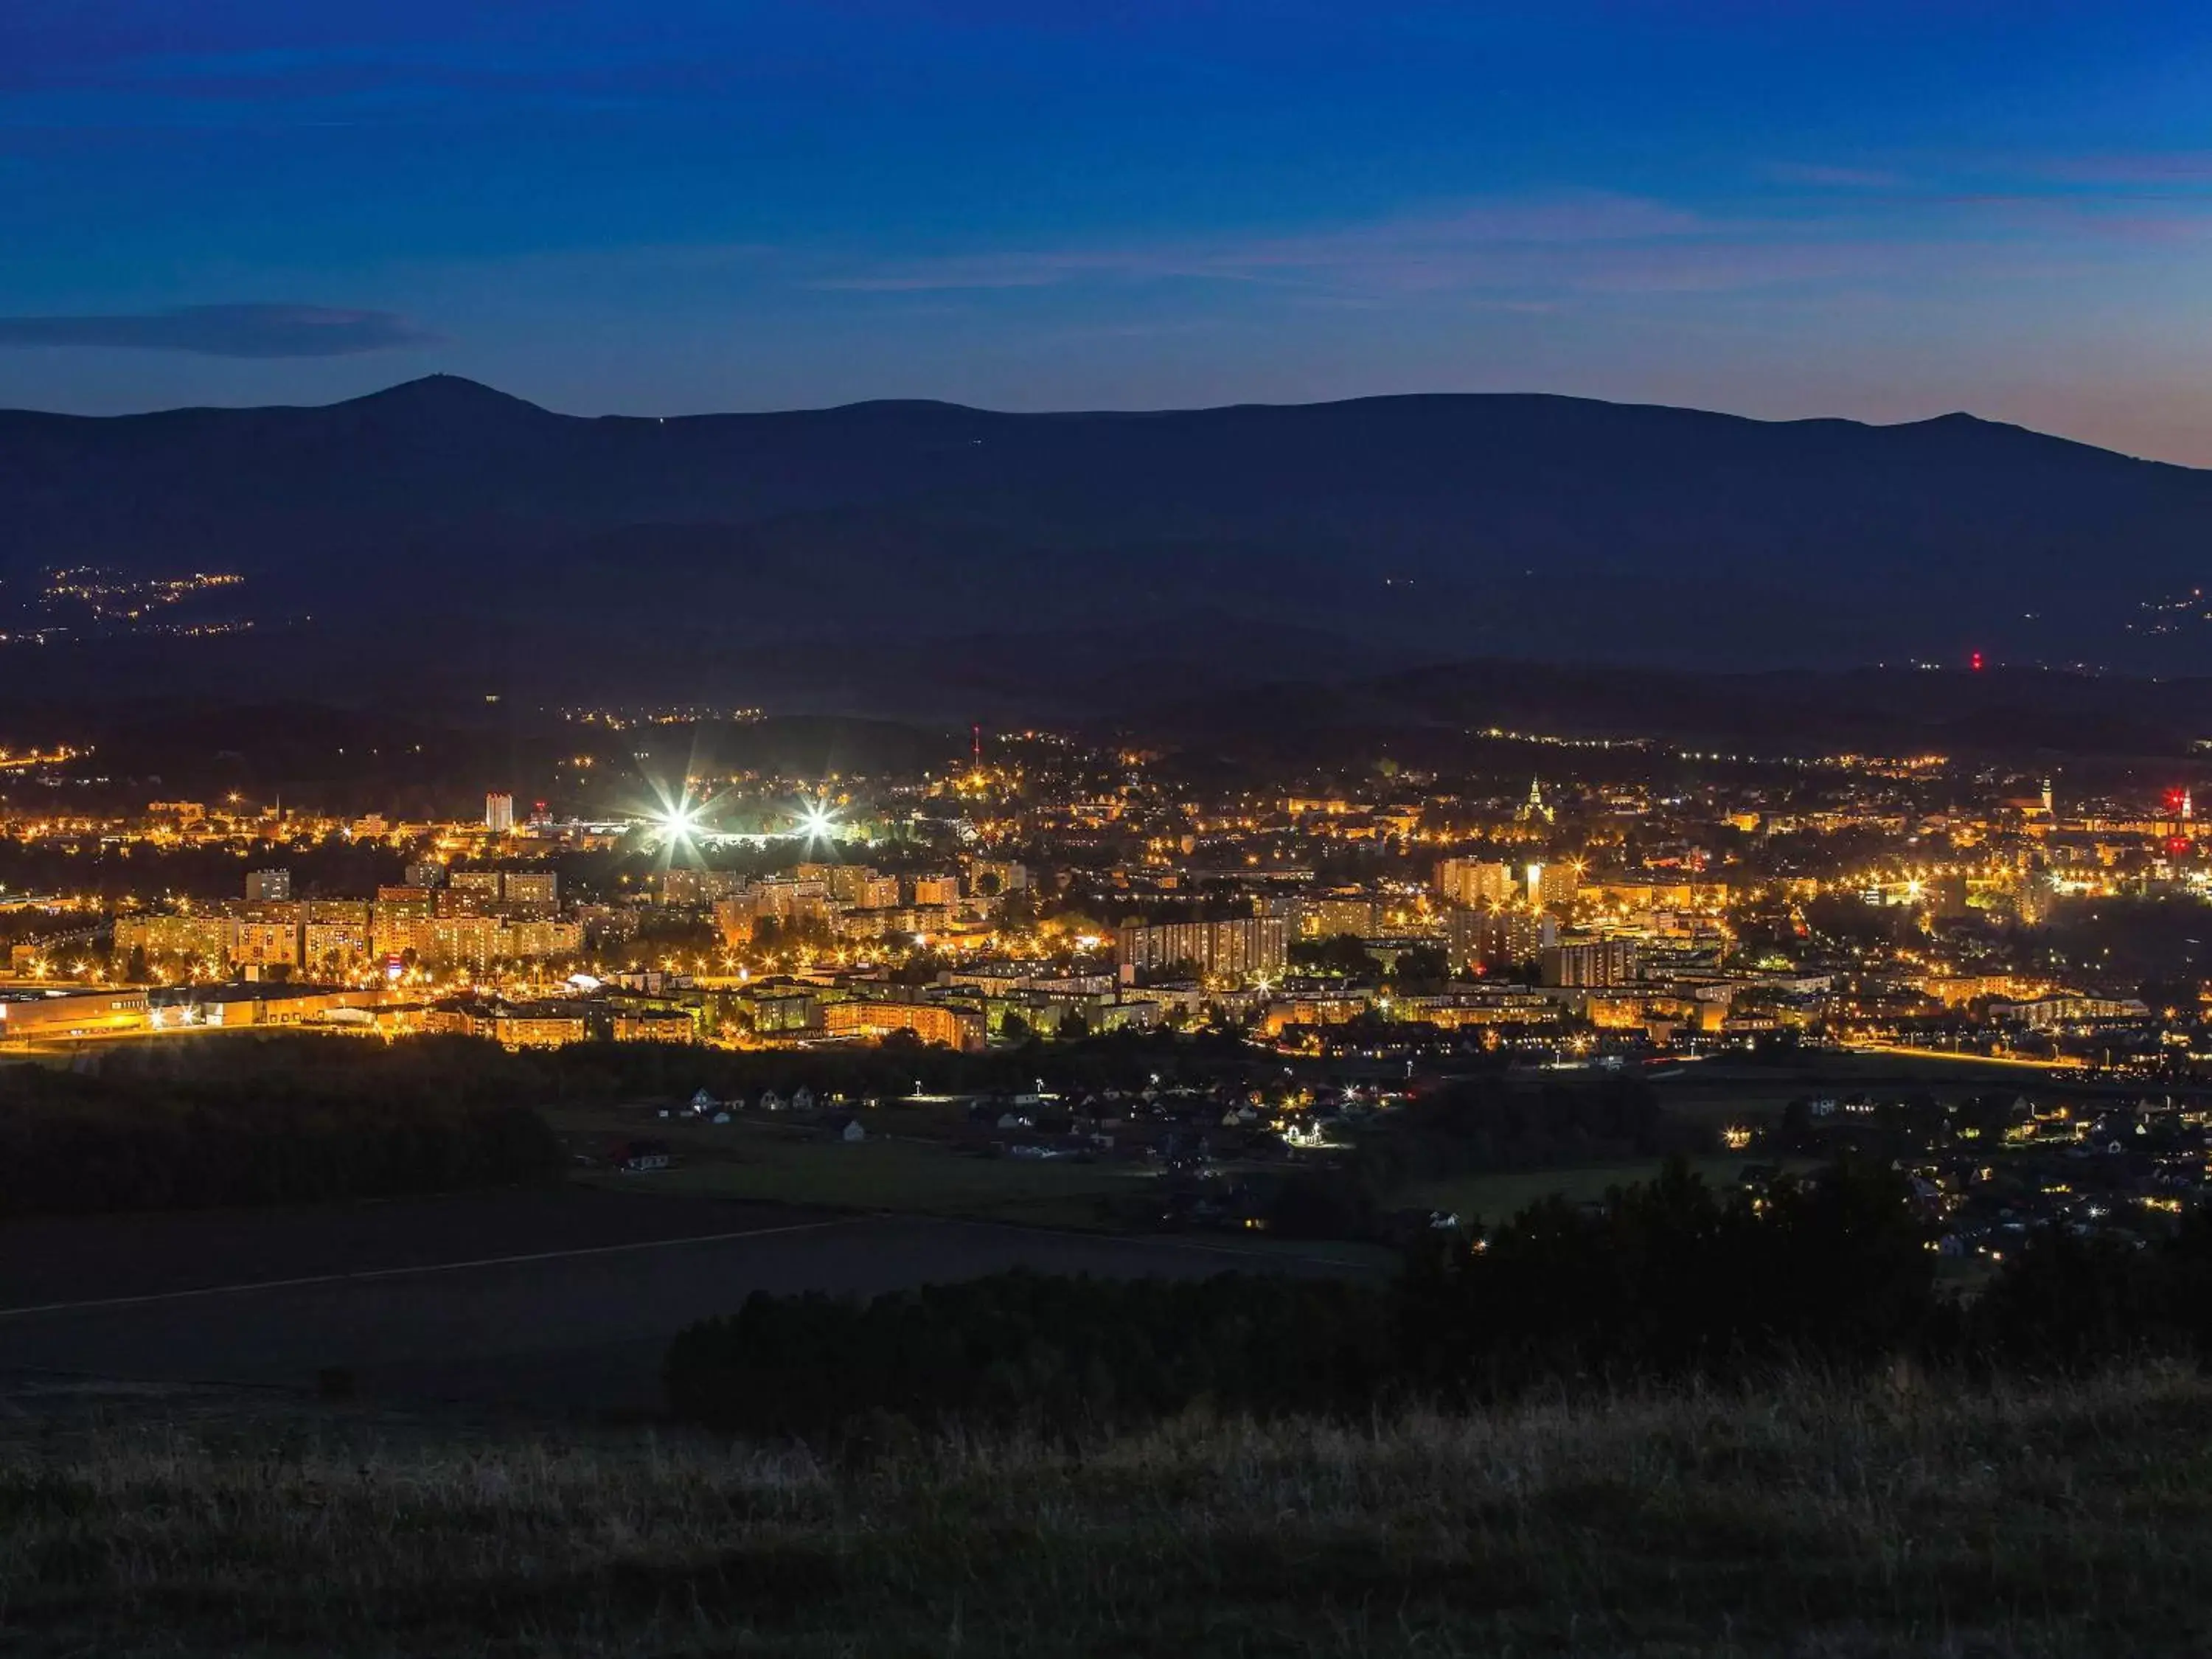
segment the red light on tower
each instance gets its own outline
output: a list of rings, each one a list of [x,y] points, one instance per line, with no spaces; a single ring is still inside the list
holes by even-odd
[[[1979,672],[1983,671],[1984,666],[1984,653],[1978,649],[1970,653],[1970,665],[1972,672]]]

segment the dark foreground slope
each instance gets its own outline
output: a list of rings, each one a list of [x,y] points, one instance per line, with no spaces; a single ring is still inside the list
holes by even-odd
[[[1972,647],[2015,658],[2187,665],[2206,659],[2202,617],[2144,609],[2191,586],[2212,520],[2212,477],[1961,416],[1887,428],[1838,421],[1777,422],[1543,396],[1437,396],[1139,414],[1012,415],[924,403],[664,420],[567,417],[442,376],[329,408],[185,410],[104,420],[0,412],[0,578],[73,564],[242,571],[258,633],[216,647],[226,672],[395,685],[436,679],[605,686],[610,677],[757,684],[825,678],[823,651],[891,653],[898,671],[1006,680],[1029,640],[1054,636],[1030,687],[1060,672],[1280,672],[1345,652],[1762,665],[1956,655]],[[46,679],[76,665],[39,653]]]
[[[2212,1387],[2193,1374],[2134,1371],[2065,1385],[1929,1390],[1905,1376],[1850,1387],[1800,1376],[1749,1390],[1585,1399],[1468,1417],[1410,1416],[1351,1427],[1187,1419],[1103,1444],[885,1441],[828,1461],[793,1447],[415,1421],[200,1396],[22,1401],[29,1414],[0,1420],[0,1646],[15,1654],[940,1655],[1048,1656],[1106,1654],[1718,1656],[2104,1656],[2201,1653],[2212,1640],[2212,1480],[2201,1433]]]

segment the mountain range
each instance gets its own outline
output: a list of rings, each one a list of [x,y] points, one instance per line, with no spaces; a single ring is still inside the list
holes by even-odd
[[[0,649],[0,687],[159,676],[332,687],[749,698],[860,708],[1143,704],[1238,684],[1492,658],[1742,670],[1968,659],[2188,674],[2212,668],[2212,623],[2193,599],[2212,540],[2212,477],[1962,415],[1885,427],[1832,419],[1783,422],[1541,395],[1438,395],[1144,413],[1005,414],[936,403],[884,402],[813,411],[653,418],[566,416],[457,377],[435,376],[325,408],[190,409],[112,418],[0,411],[0,582],[27,617],[49,571],[90,568],[143,580],[220,570],[245,580],[203,600],[251,617],[252,635],[181,640],[124,638],[79,651]]]

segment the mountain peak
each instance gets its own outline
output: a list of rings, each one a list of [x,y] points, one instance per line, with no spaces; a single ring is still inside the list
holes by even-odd
[[[338,407],[519,413],[544,416],[551,413],[538,405],[463,376],[441,373],[418,377],[348,401]]]

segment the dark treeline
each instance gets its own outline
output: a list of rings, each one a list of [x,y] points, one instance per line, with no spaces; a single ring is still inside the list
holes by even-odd
[[[112,842],[90,833],[76,840],[0,841],[0,885],[13,892],[94,894],[108,899],[166,897],[210,902],[241,897],[244,872],[269,866],[289,870],[295,897],[370,899],[380,886],[402,883],[410,855],[390,844],[333,834],[314,842],[300,841],[244,847],[224,844],[167,845],[141,841]],[[588,853],[562,850],[531,862],[549,865],[560,874],[562,894],[617,895],[627,884],[643,885],[657,870],[653,855],[641,851]]]
[[[1937,1296],[1934,1255],[1904,1180],[1885,1167],[1844,1163],[1803,1180],[1780,1179],[1764,1193],[1719,1192],[1674,1158],[1654,1181],[1614,1190],[1601,1206],[1543,1200],[1467,1245],[1456,1235],[1412,1255],[1402,1283],[1407,1379],[1440,1393],[1510,1389],[1568,1378],[1622,1382],[1722,1373],[1786,1359],[1846,1364],[1953,1343],[1949,1307]]]
[[[1891,1166],[1848,1159],[1808,1177],[1778,1179],[1763,1192],[1719,1193],[1674,1159],[1656,1181],[1617,1190],[1598,1206],[1547,1200],[1488,1232],[1472,1250],[1440,1245],[1413,1253],[1398,1290],[1413,1331],[1417,1381],[1437,1389],[1510,1389],[1571,1378],[1622,1382],[1730,1374],[1790,1361],[1848,1368],[1903,1359],[1941,1369],[2068,1371],[2119,1359],[2169,1357],[2212,1363],[2212,1217],[2192,1211],[2166,1234],[2146,1239],[2083,1236],[2058,1225],[2029,1235],[1978,1288],[1964,1293],[1938,1283],[1934,1233]]]
[[[1538,1090],[1515,1086],[1500,1073],[1463,1079],[1431,1096],[1416,1099],[1358,1139],[1358,1162],[1372,1185],[1387,1189],[1405,1176],[1429,1177],[1477,1171],[1536,1169],[1713,1150],[1713,1131],[1665,1112],[1648,1083],[1638,1078],[1547,1084]]]
[[[29,1063],[0,1069],[0,1216],[349,1200],[509,1184],[556,1177],[565,1160],[562,1146],[541,1117],[472,1060],[485,1046],[458,1038],[398,1046],[296,1038],[106,1053],[96,1070],[62,1071]]]
[[[399,853],[377,843],[358,842],[334,836],[315,844],[274,846],[244,853],[222,846],[162,846],[147,842],[107,842],[89,835],[78,843],[0,842],[0,884],[16,892],[94,893],[108,899],[165,895],[204,902],[240,897],[244,872],[273,866],[292,871],[295,893],[300,896],[371,897],[379,885],[400,882],[405,860]]]
[[[1375,1238],[1390,1237],[1396,1224],[1392,1214],[1408,1184],[1462,1174],[1583,1165],[1715,1150],[1718,1142],[1712,1129],[1663,1111],[1648,1082],[1634,1077],[1547,1083],[1540,1088],[1516,1086],[1501,1067],[1461,1079],[1357,1128],[1350,1158],[1297,1170],[1273,1185],[1265,1212],[1270,1229],[1284,1236],[1305,1238]]]
[[[1460,1407],[1536,1391],[1744,1379],[1802,1364],[1840,1373],[1903,1361],[1966,1376],[1996,1368],[2047,1373],[2156,1354],[2212,1361],[2212,1224],[2193,1218],[2168,1238],[2134,1249],[2053,1233],[2008,1259],[1980,1295],[1965,1299],[1938,1286],[1929,1236],[1900,1178],[1886,1168],[1844,1164],[1754,1194],[1717,1193],[1677,1160],[1654,1182],[1617,1190],[1599,1206],[1544,1201],[1478,1238],[1452,1232],[1423,1242],[1390,1285],[1225,1277],[1199,1284],[1005,1277],[866,1301],[755,1295],[736,1316],[691,1328],[673,1344],[665,1369],[669,1406],[678,1416],[738,1432],[835,1437],[889,1419],[917,1426],[1022,1425],[1065,1433],[1112,1427],[1199,1406],[1261,1415],[1316,1412],[1352,1418],[1416,1402]]]
[[[306,1031],[200,1042],[158,1039],[102,1045],[95,1058],[98,1077],[206,1080],[250,1091],[313,1079],[321,1086],[376,1093],[394,1080],[404,1090],[441,1091],[448,1098],[543,1104],[680,1099],[703,1087],[720,1099],[751,1098],[770,1088],[787,1097],[802,1083],[817,1093],[884,1097],[914,1092],[981,1093],[1030,1090],[1041,1076],[1051,1090],[1141,1086],[1156,1076],[1164,1085],[1243,1080],[1270,1073],[1233,1035],[1125,1032],[967,1054],[896,1035],[877,1046],[820,1050],[737,1050],[687,1043],[599,1042],[511,1052],[486,1039],[441,1036],[386,1044]]]
[[[1236,1036],[1206,1032],[1189,1036],[1164,1031],[1115,1033],[1050,1043],[1033,1040],[1015,1047],[968,1054],[896,1036],[872,1047],[830,1050],[736,1050],[677,1044],[583,1044],[505,1057],[539,1099],[577,1102],[685,1095],[702,1086],[720,1099],[753,1098],[770,1088],[786,1096],[803,1083],[817,1094],[883,1098],[915,1093],[1000,1093],[1028,1091],[1042,1079],[1053,1092],[1141,1088],[1156,1077],[1163,1085],[1243,1081],[1268,1072]]]
[[[665,1370],[670,1407],[680,1418],[754,1434],[817,1436],[864,1418],[895,1417],[913,1424],[1024,1422],[1073,1425],[1137,1421],[1173,1413],[1200,1399],[1259,1402],[1266,1410],[1333,1412],[1387,1385],[1392,1345],[1388,1299],[1358,1284],[1229,1274],[1198,1281],[1066,1279],[1017,1272],[951,1285],[931,1286],[860,1303],[817,1295],[751,1297],[736,1316],[690,1327],[673,1342]]]
[[[1246,1070],[1235,1040],[1129,1034],[972,1054],[902,1042],[832,1053],[741,1052],[678,1044],[603,1043],[512,1053],[485,1039],[436,1036],[393,1044],[303,1033],[200,1042],[155,1041],[106,1046],[66,1072],[33,1063],[0,1068],[0,1215],[323,1200],[453,1189],[544,1178],[560,1168],[563,1152],[538,1107],[685,1097],[702,1087],[725,1100],[809,1086],[821,1097],[888,1097],[913,1092],[1028,1090],[1041,1075],[1055,1089],[1140,1085],[1149,1079],[1206,1080]]]

